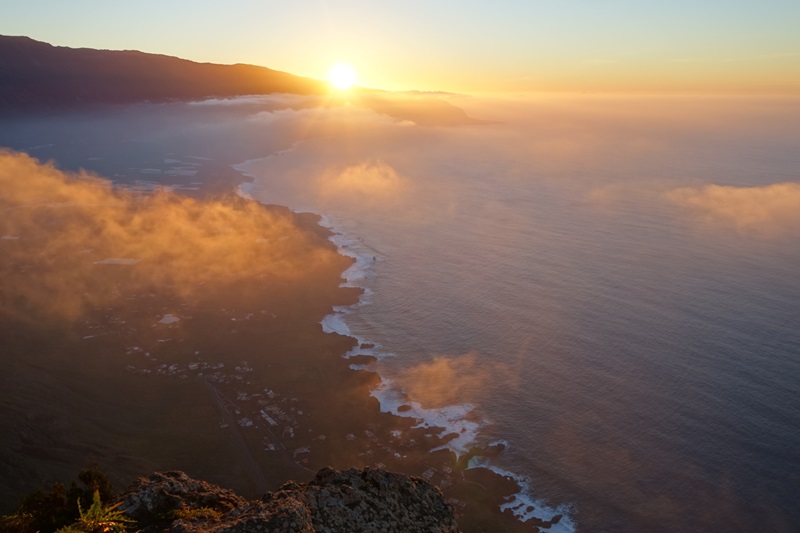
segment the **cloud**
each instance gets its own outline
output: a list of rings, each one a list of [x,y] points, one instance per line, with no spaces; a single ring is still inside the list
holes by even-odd
[[[426,408],[436,408],[463,403],[479,402],[492,390],[498,387],[504,388],[517,387],[518,378],[508,365],[493,362],[479,357],[472,352],[458,356],[438,357],[429,362],[418,365],[402,372],[400,378],[403,389],[413,401],[419,402]]]
[[[233,196],[217,201],[200,201],[165,192],[142,198],[128,192],[113,189],[110,182],[84,173],[66,173],[23,154],[0,151],[0,247],[0,315],[32,320],[47,318],[74,319],[88,309],[111,304],[122,293],[160,291],[184,298],[212,290],[240,291],[244,285],[250,293],[268,286],[308,280],[342,259],[316,231],[299,227],[291,214],[268,210],[257,203]]]
[[[407,187],[406,181],[397,173],[393,167],[380,160],[376,160],[349,166],[339,170],[328,171],[322,174],[319,185],[320,194],[324,197],[354,197],[361,201],[373,199],[384,199],[402,194]]]
[[[698,188],[682,188],[673,190],[667,193],[667,199],[689,209],[705,221],[734,228],[741,233],[768,235],[777,235],[800,234],[800,183],[784,182],[764,186],[744,187],[709,185]]]

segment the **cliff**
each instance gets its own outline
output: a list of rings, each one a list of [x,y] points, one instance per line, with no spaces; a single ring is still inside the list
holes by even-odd
[[[286,483],[278,491],[266,494],[259,500],[249,501],[226,489],[194,479],[179,471],[155,473],[134,483],[125,495],[121,507],[143,533],[284,532],[288,533],[337,532],[352,532],[455,533],[459,531],[451,505],[446,502],[440,490],[424,480],[375,469],[337,471],[324,467],[308,484]]]

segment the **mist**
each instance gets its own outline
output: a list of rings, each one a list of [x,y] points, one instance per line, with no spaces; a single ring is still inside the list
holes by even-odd
[[[387,401],[387,410],[402,402],[434,410],[430,420],[448,420],[447,405],[471,408],[464,420],[480,422],[472,445],[509,440],[510,448],[495,460],[506,470],[529,474],[534,495],[552,507],[574,503],[586,530],[649,530],[768,523],[777,530],[786,530],[789,492],[771,493],[768,481],[796,458],[791,450],[797,439],[780,433],[783,417],[798,417],[790,399],[797,366],[789,361],[797,339],[787,318],[797,314],[796,293],[797,181],[800,109],[796,98],[586,95],[479,98],[455,95],[448,100],[488,123],[456,128],[422,128],[365,114],[354,115],[333,136],[299,142],[289,151],[236,166],[256,180],[242,188],[253,197],[325,214],[331,224],[348,235],[351,252],[377,259],[376,274],[360,282],[372,292],[363,308],[345,316],[353,333],[380,344],[383,357],[374,367],[398,393]],[[468,448],[469,430],[449,418],[456,445]],[[758,466],[740,468],[740,459],[759,455]],[[739,434],[742,426],[760,432],[757,440]]]
[[[329,266],[336,256],[335,251],[320,244],[313,234],[299,228],[286,216],[267,211],[257,204],[236,198],[205,202],[164,192],[145,196],[114,188],[109,181],[87,173],[66,173],[23,154],[0,152],[0,184],[5,194],[0,201],[2,245],[2,313],[32,319],[50,315],[74,319],[88,308],[108,305],[117,296],[112,287],[101,288],[105,270],[126,269],[126,290],[144,291],[154,287],[167,288],[183,298],[189,298],[206,284],[214,284],[216,291],[242,282],[281,283],[306,277],[322,266]]]
[[[335,286],[351,261],[338,255],[309,217],[216,193],[231,188],[259,202],[322,215],[356,265],[345,284],[363,289],[360,307],[339,306],[336,311],[356,338],[332,336],[335,349],[314,339],[314,360],[295,367],[281,353],[303,361],[302,351],[281,340],[264,373],[313,397],[319,362],[355,348],[365,372],[341,394],[331,392],[321,403],[345,410],[370,404],[369,392],[384,383],[399,401],[432,417],[419,429],[434,437],[448,435],[464,450],[503,441],[509,447],[489,463],[501,471],[523,476],[529,491],[519,496],[539,509],[573,508],[582,528],[626,531],[765,524],[788,531],[790,490],[771,491],[769,480],[782,478],[795,457],[797,436],[781,432],[796,419],[796,333],[790,317],[797,316],[797,235],[800,101],[794,98],[679,96],[446,96],[476,121],[456,126],[394,112],[404,105],[371,105],[284,95],[115,109],[93,115],[41,117],[0,131],[0,141],[18,151],[2,153],[2,218],[0,224],[3,273],[2,313],[16,321],[66,320],[80,325],[88,314],[112,314],[132,295],[165,293],[176,298],[146,311],[151,344],[190,326],[196,300],[211,291],[227,297],[212,302],[221,308],[246,299],[271,331],[294,332],[298,326],[280,322],[284,314],[313,310],[305,337],[331,309],[313,300],[324,279]],[[339,435],[327,428],[327,447],[352,461],[366,461],[372,444],[357,446],[345,435],[359,433],[350,414],[334,421],[353,425]],[[239,336],[241,315],[222,314]],[[318,410],[313,429],[335,423]],[[175,351],[188,361],[199,346]],[[158,322],[168,314],[183,321],[167,325]]]
[[[708,185],[701,188],[682,188],[669,192],[668,197],[675,202],[682,205],[695,212],[697,216],[711,223],[734,228],[742,233],[766,236],[784,236],[797,235],[800,230],[800,184],[793,182],[786,182],[757,187],[740,187],[713,185]]]

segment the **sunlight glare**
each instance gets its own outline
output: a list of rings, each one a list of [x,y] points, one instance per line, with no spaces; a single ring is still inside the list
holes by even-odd
[[[346,90],[351,88],[354,84],[356,80],[356,72],[351,65],[340,63],[331,67],[329,74],[329,79],[333,87],[340,90]]]

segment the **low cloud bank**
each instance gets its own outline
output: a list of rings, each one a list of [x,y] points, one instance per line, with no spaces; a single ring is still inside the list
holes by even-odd
[[[399,377],[405,391],[412,400],[420,402],[425,408],[435,408],[467,402],[479,402],[488,394],[499,387],[507,389],[518,386],[518,376],[509,365],[488,361],[484,358],[480,358],[474,353],[468,353],[459,356],[439,357],[403,371]]]
[[[693,211],[705,221],[731,227],[742,233],[751,233],[769,235],[777,235],[800,234],[800,183],[785,182],[763,186],[743,187],[712,185],[696,188],[682,188],[673,190],[667,193],[668,199]]]
[[[349,166],[340,170],[326,171],[319,179],[319,188],[323,196],[349,198],[354,196],[361,201],[372,199],[383,200],[396,197],[403,194],[408,187],[407,182],[389,165],[379,160]]]
[[[168,290],[184,298],[213,287],[217,290],[254,283],[277,285],[314,276],[320,267],[332,264],[339,256],[311,230],[298,227],[291,215],[265,209],[262,205],[233,196],[224,200],[202,202],[166,192],[144,197],[112,188],[110,182],[84,173],[64,173],[51,164],[44,164],[24,154],[0,150],[0,267],[0,315],[29,319],[52,317],[73,319],[89,307],[106,306],[124,290]]]

